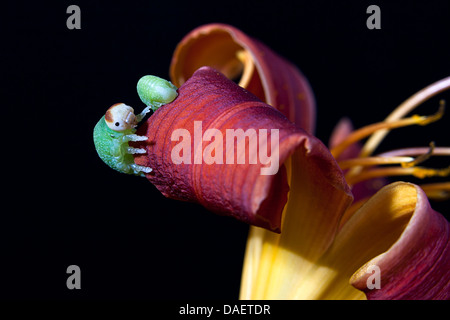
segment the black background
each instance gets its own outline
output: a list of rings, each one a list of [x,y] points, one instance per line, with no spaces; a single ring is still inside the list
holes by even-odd
[[[219,22],[231,24],[264,43],[299,66],[311,83],[318,105],[317,136],[326,143],[333,127],[342,116],[349,116],[357,127],[383,120],[393,108],[420,89],[449,75],[450,3],[446,1],[269,1],[211,1],[207,4],[195,1],[98,2],[72,1],[3,4],[0,11],[3,139],[2,163],[2,211],[0,217],[0,298],[81,298],[234,299],[238,297],[240,277],[248,227],[231,219],[214,215],[197,205],[165,199],[147,180],[117,173],[102,163],[97,156],[92,140],[92,128],[111,104],[123,101],[139,110],[143,108],[135,88],[138,79],[146,73],[168,78],[168,69],[174,48],[184,35],[194,28],[206,23]],[[449,118],[447,113],[443,120],[430,126],[401,129],[390,134],[380,150],[424,145],[434,140],[438,146],[450,145],[448,132]],[[371,3],[381,7],[381,30],[368,30],[366,9]],[[68,30],[66,8],[75,3],[81,8],[81,30]],[[81,290],[68,290],[66,268],[73,263],[81,268]],[[417,112],[428,114],[436,112],[439,98],[450,98],[448,91],[423,105]],[[447,203],[432,203],[441,212],[449,214]],[[432,163],[438,166],[448,165],[448,159]]]

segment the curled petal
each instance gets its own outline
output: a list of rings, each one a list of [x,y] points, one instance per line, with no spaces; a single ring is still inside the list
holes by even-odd
[[[366,293],[368,299],[418,299],[422,300],[439,299],[450,299],[450,224],[443,216],[432,209],[424,192],[418,186],[400,183],[393,186],[395,187],[409,190],[402,190],[404,198],[408,199],[408,205],[413,207],[412,213],[403,232],[397,241],[385,252],[368,262],[355,273],[350,280],[352,285]],[[379,289],[369,289],[367,284],[372,273],[367,271],[373,264],[379,267],[381,281]],[[395,206],[400,200],[394,201],[391,207]]]
[[[137,131],[137,135],[146,135],[149,140],[133,144],[147,150],[147,155],[135,155],[136,164],[151,167],[154,171],[146,176],[164,195],[171,198],[199,203],[214,212],[231,216],[248,223],[277,232],[281,231],[282,212],[287,200],[289,172],[286,172],[285,162],[294,153],[305,163],[304,188],[309,184],[315,186],[310,190],[315,190],[324,184],[340,193],[349,193],[341,172],[328,150],[321,142],[293,124],[276,109],[262,102],[255,96],[226,78],[219,72],[209,67],[202,67],[178,90],[178,98],[157,110]],[[239,131],[247,133],[255,132],[257,135],[258,149],[251,149],[251,138],[244,136],[245,145],[239,146],[239,142],[233,138],[228,141],[230,130],[235,133]],[[264,153],[270,158],[269,162],[261,160]],[[275,170],[262,175],[264,169],[273,168]],[[267,140],[261,139],[267,133]],[[238,165],[238,159],[245,160]]]
[[[360,208],[342,227],[327,250],[320,253],[313,240],[309,244],[319,256],[308,256],[307,246],[303,246],[304,234],[308,232],[315,215],[307,215],[302,224],[297,224],[292,220],[281,235],[269,234],[264,230],[253,228],[247,244],[247,250],[241,289],[241,299],[364,299],[364,293],[368,299],[450,299],[450,245],[449,224],[443,216],[431,209],[425,194],[419,187],[411,183],[397,182],[384,187]],[[285,219],[299,219],[303,214],[301,210],[289,211],[291,199],[287,206]],[[313,239],[319,242],[322,238],[318,232]],[[315,208],[327,207],[327,204]],[[295,199],[302,194],[294,195]]]
[[[431,209],[424,193],[418,186],[410,183],[396,182],[384,187],[360,208],[344,225],[339,231],[330,247],[304,277],[308,279],[308,288],[315,287],[314,298],[323,299],[364,299],[364,292],[368,299],[448,299],[450,291],[449,254],[449,224],[444,217]]]
[[[208,24],[197,28],[186,35],[178,45],[174,53],[170,70],[172,82],[178,86],[182,85],[197,69],[203,66],[210,66],[218,70],[230,79],[238,81],[240,85],[257,96],[261,100],[281,111],[287,118],[308,132],[313,133],[315,122],[315,100],[311,89],[307,80],[295,66],[275,53],[262,43],[248,36],[235,27],[223,24]]]

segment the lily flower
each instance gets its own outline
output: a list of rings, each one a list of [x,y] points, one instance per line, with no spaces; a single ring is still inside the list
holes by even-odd
[[[450,183],[446,182],[420,186],[406,182],[387,183],[387,176],[412,175],[417,177],[449,176],[450,168],[434,169],[418,166],[430,156],[450,155],[450,148],[440,147],[401,149],[374,156],[374,151],[388,131],[403,126],[428,124],[440,119],[444,111],[443,102],[435,115],[404,117],[422,102],[450,87],[450,77],[436,82],[413,96],[395,110],[385,121],[355,131],[345,119],[338,125],[330,142],[330,150],[314,136],[315,108],[313,94],[306,79],[297,68],[264,45],[231,26],[215,24],[201,27],[188,34],[180,43],[175,52],[171,68],[171,81],[179,87],[177,100],[158,109],[136,133],[147,136],[149,140],[132,143],[148,153],[135,155],[136,164],[153,168],[146,176],[166,197],[197,202],[214,212],[231,216],[253,225],[249,233],[243,269],[240,299],[450,299],[450,223],[431,207],[427,198],[448,198]],[[228,130],[271,132],[257,150],[278,150],[279,170],[274,175],[262,175],[260,171],[269,165],[260,158],[251,163],[250,136],[244,138],[246,148],[237,148],[238,140],[224,147]],[[231,151],[235,163],[240,157],[248,162],[226,164],[227,156]],[[363,147],[357,143],[370,136]],[[278,139],[271,139],[277,131]],[[239,82],[239,87],[229,79]]]

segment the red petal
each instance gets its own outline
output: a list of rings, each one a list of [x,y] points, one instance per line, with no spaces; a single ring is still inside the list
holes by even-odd
[[[236,77],[240,65],[244,68],[253,63],[255,67],[248,81],[241,85],[263,101],[279,110],[290,120],[308,132],[313,133],[315,125],[315,102],[313,94],[308,82],[297,67],[275,53],[262,43],[248,36],[235,27],[223,24],[208,24],[197,28],[186,35],[178,45],[174,53],[171,66],[171,79],[176,86],[180,86],[199,68],[203,66],[211,66],[231,78]],[[244,64],[238,58],[239,52],[244,52],[250,57]]]
[[[262,102],[252,94],[238,86],[215,70],[208,67],[202,67],[178,90],[179,95],[175,101],[160,108],[138,129],[137,134],[149,137],[148,142],[136,143],[137,147],[146,148],[148,154],[135,156],[135,160],[137,164],[153,168],[153,172],[146,177],[167,197],[181,200],[197,202],[214,212],[231,216],[248,223],[275,231],[280,232],[282,210],[287,200],[288,187],[285,169],[282,164],[297,148],[303,148],[302,156],[311,155],[310,161],[314,161],[314,169],[317,170],[318,179],[326,178],[324,183],[336,185],[338,179],[342,189],[347,188],[339,168],[326,147],[318,140],[297,127],[274,108]],[[254,129],[258,134],[260,129],[267,129],[268,133],[273,129],[279,129],[279,169],[276,175],[261,175],[261,168],[266,167],[259,161],[255,164],[249,164],[249,149],[247,140],[245,150],[233,149],[246,155],[245,164],[226,164],[226,148],[223,153],[223,164],[206,164],[201,156],[210,142],[203,142],[196,158],[194,121],[201,121],[202,127],[201,136],[208,129],[218,129],[223,135],[223,146],[226,146],[226,129]],[[190,164],[174,164],[171,156],[173,148],[181,142],[170,140],[175,129],[187,129],[191,137],[189,144],[191,151]],[[194,164],[195,157],[201,164]]]
[[[366,293],[368,299],[418,299],[422,300],[439,299],[450,299],[450,224],[443,216],[432,209],[424,192],[417,185],[417,201],[414,212],[406,228],[400,238],[389,250],[370,261],[366,265],[377,265],[381,271],[381,289],[367,289],[367,280],[372,274],[362,271],[355,274],[351,280],[351,284]]]

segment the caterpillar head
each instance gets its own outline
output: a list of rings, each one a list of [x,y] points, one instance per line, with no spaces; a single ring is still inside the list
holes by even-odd
[[[105,121],[107,125],[110,129],[115,131],[120,132],[134,128],[137,124],[137,120],[133,108],[123,103],[118,103],[113,105],[106,111],[105,116]]]

